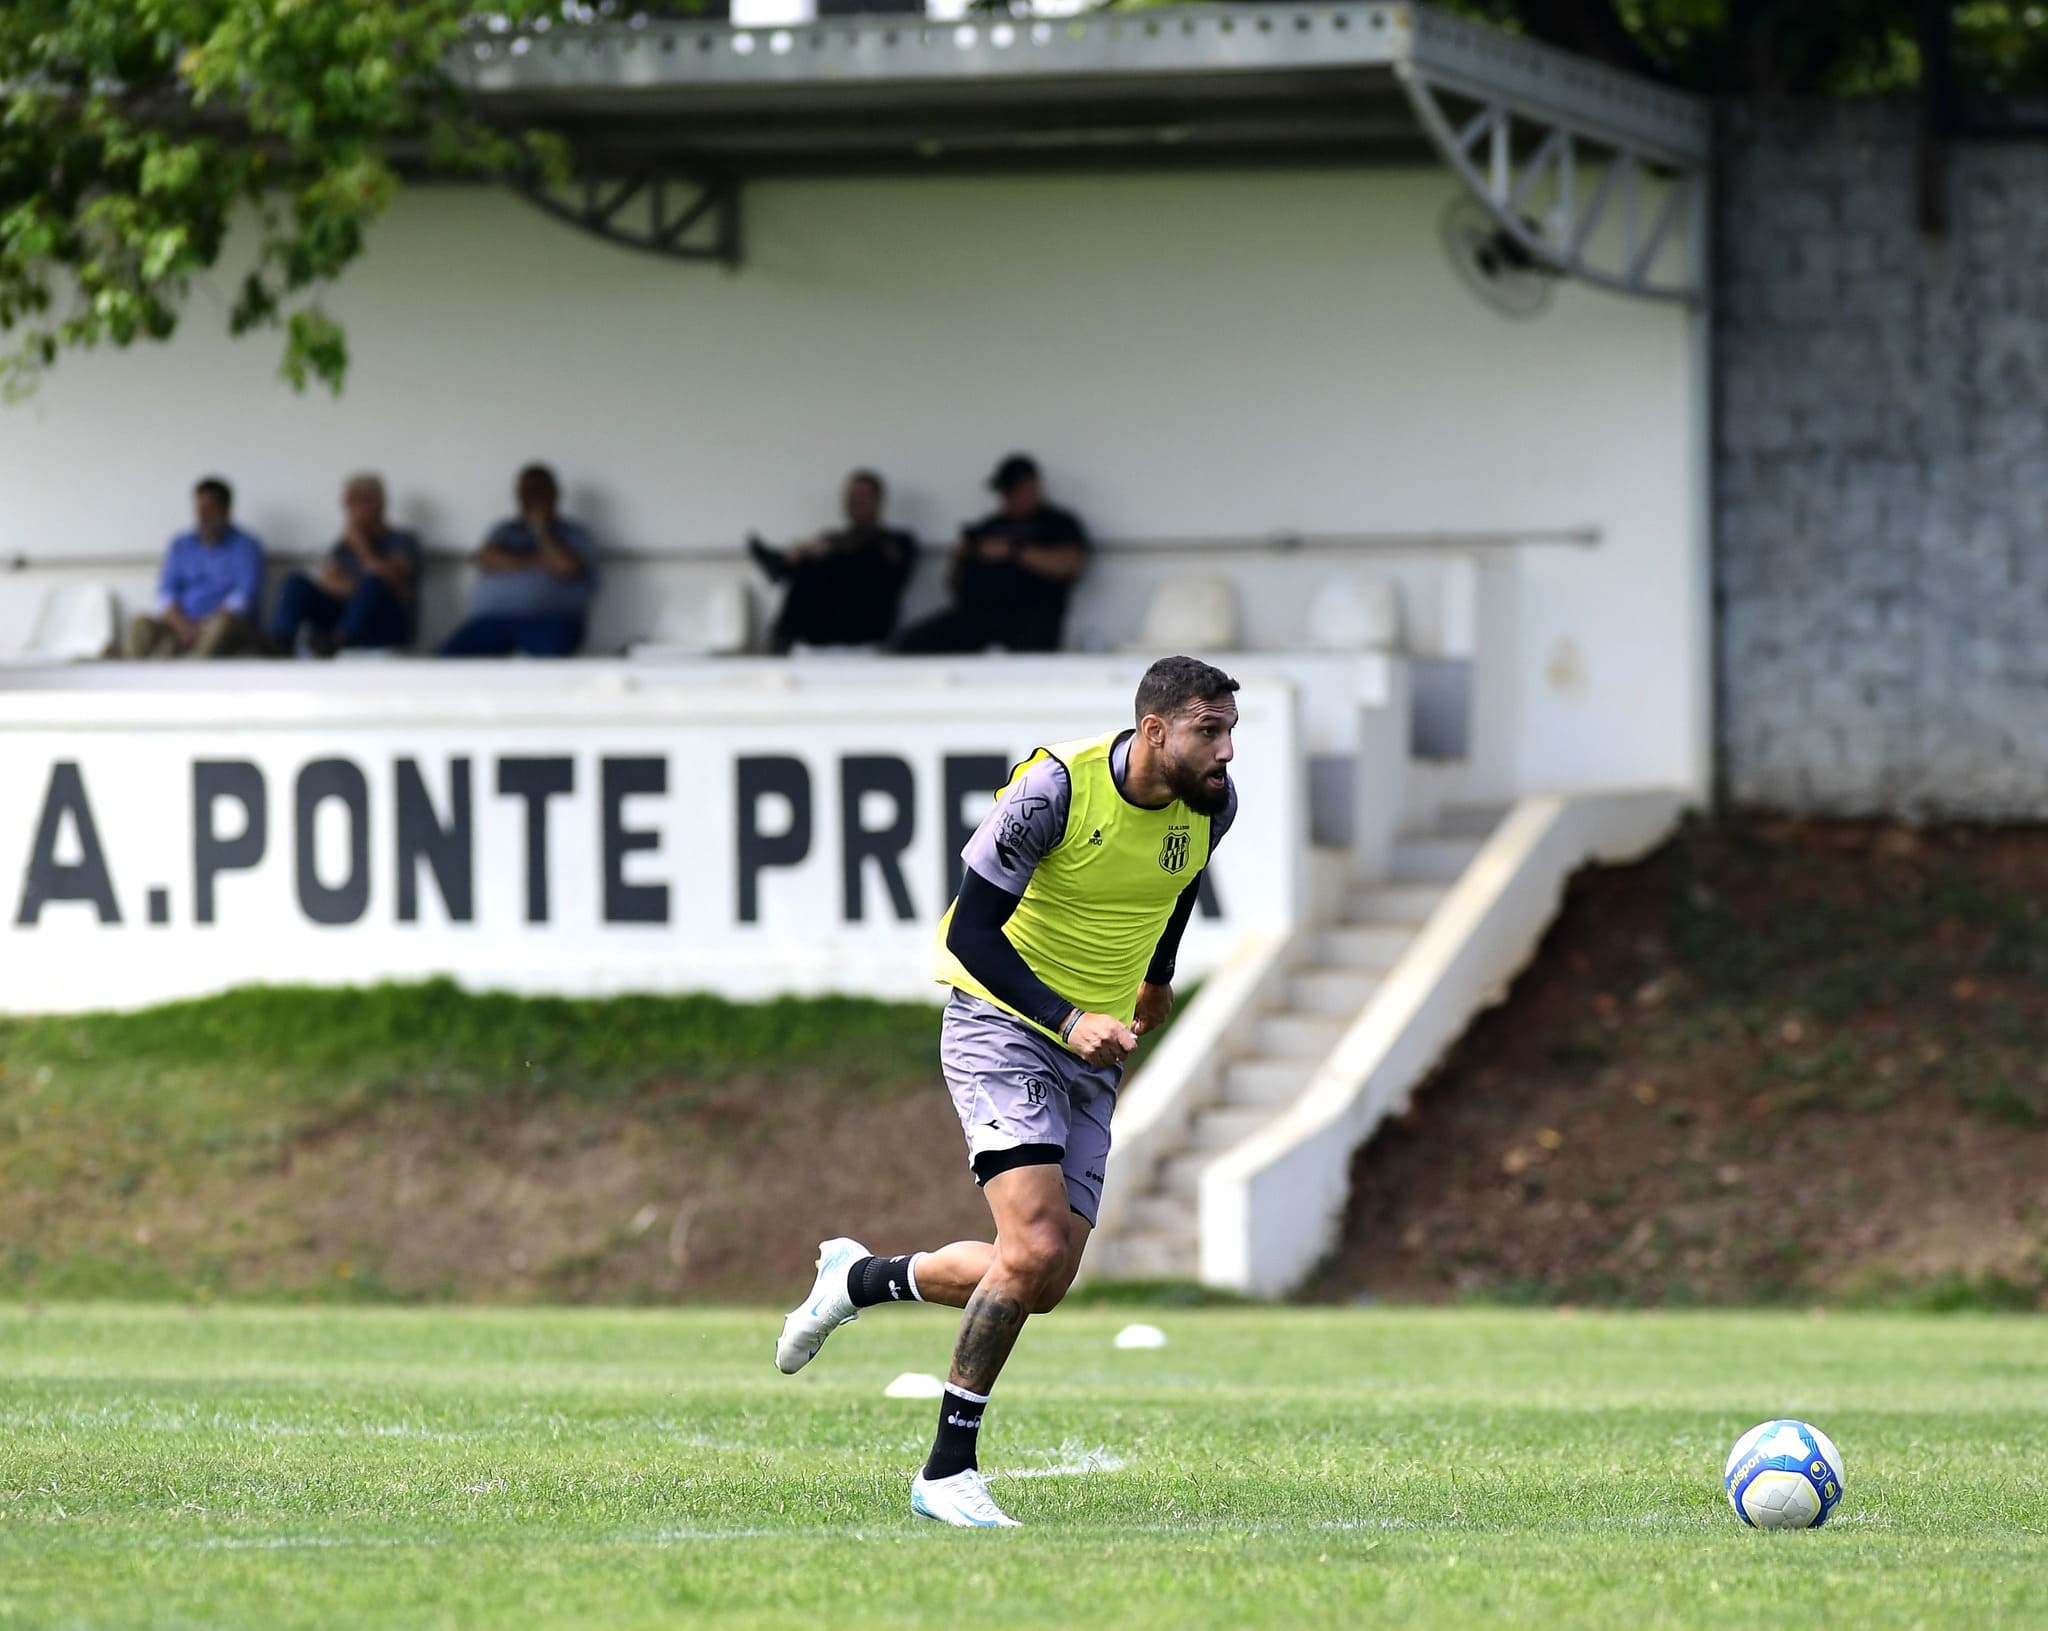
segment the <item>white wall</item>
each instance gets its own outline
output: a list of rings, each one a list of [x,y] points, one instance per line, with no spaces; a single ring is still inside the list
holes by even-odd
[[[937,538],[987,503],[979,484],[999,454],[1021,446],[1041,456],[1054,494],[1107,536],[1599,526],[1599,550],[1522,550],[1484,571],[1479,794],[1635,782],[1698,784],[1705,762],[1698,367],[1684,311],[1567,287],[1543,318],[1511,323],[1472,301],[1442,264],[1434,227],[1450,179],[1423,171],[783,184],[746,195],[748,263],[734,275],[602,246],[495,192],[438,187],[407,194],[332,303],[350,327],[353,364],[346,400],[293,396],[273,378],[276,344],[222,338],[230,280],[199,290],[185,337],[170,348],[66,359],[35,400],[0,410],[0,554],[152,550],[183,518],[192,479],[218,469],[238,484],[241,518],[279,547],[312,548],[332,534],[339,477],[358,466],[386,472],[401,516],[442,547],[467,546],[502,509],[515,465],[541,455],[563,471],[571,504],[615,544],[644,549],[727,547],[749,527],[794,534],[828,518],[845,468],[871,462],[893,478],[898,517]],[[21,579],[0,579],[20,619]]]

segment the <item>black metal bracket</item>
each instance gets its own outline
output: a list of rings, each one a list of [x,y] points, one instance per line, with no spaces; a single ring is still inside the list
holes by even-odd
[[[537,179],[517,185],[520,196],[548,214],[610,243],[676,260],[718,262],[733,270],[742,261],[741,184],[736,178],[687,174],[657,162],[614,166],[592,166],[559,187]]]

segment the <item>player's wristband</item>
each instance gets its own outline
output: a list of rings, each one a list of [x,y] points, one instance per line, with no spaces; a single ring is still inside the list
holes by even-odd
[[[1083,1015],[1083,1010],[1075,1007],[1058,1033],[1063,1044],[1069,1040],[1072,1032],[1079,1020]]]

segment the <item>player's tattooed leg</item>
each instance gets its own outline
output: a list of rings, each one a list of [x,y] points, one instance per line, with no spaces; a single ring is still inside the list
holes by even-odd
[[[990,1392],[1014,1346],[1028,1313],[1024,1301],[984,1288],[978,1289],[965,1305],[952,1363],[951,1380],[958,1385],[984,1395]]]

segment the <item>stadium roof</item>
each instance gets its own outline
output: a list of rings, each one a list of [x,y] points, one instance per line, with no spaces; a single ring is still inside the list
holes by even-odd
[[[1540,263],[1635,293],[1691,297],[1698,278],[1662,271],[1679,220],[1699,209],[1710,147],[1706,105],[1646,80],[1421,5],[1340,3],[1169,6],[1055,19],[980,15],[949,23],[901,13],[769,28],[647,19],[554,27],[543,34],[477,33],[458,66],[480,111],[493,119],[551,127],[570,139],[587,176],[581,200],[540,199],[587,229],[665,253],[737,259],[737,186],[745,178],[977,170],[1447,161],[1510,237]],[[1531,215],[1539,197],[1551,220]]]

